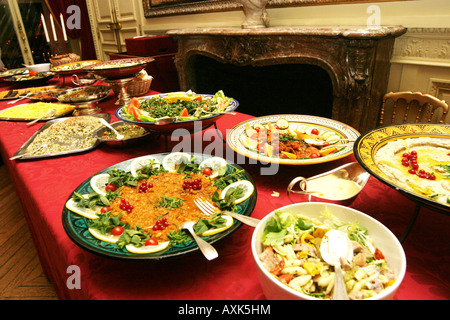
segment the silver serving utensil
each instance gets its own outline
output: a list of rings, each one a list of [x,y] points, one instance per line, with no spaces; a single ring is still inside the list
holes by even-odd
[[[178,119],[175,117],[164,117],[162,118],[158,118],[154,120],[154,124],[157,125],[166,125],[174,122]]]
[[[17,102],[27,98],[33,93],[31,92],[26,92],[26,94],[15,100],[9,102],[6,104],[13,104],[17,103]]]
[[[56,109],[51,109],[42,116],[26,124],[29,125],[27,126],[32,125],[40,120],[49,118],[53,116],[56,112]]]
[[[341,231],[333,229],[326,233],[322,240],[320,247],[321,255],[325,262],[335,267],[335,283],[334,287],[333,300],[349,300],[341,268],[341,263],[346,262],[350,263],[353,256],[353,247],[347,235]]]
[[[10,159],[9,157],[9,160],[13,160],[25,157],[25,156],[34,154],[34,153],[43,148],[47,146],[47,144],[43,144],[41,145],[32,152],[30,152],[26,153],[11,157]]]
[[[99,116],[98,120],[107,127],[115,133],[116,135],[117,140],[125,139],[124,138],[124,136],[122,135],[114,128],[104,119],[100,117]]]
[[[328,143],[327,141],[319,139],[314,139],[308,138],[303,140],[309,145],[318,146],[323,146]],[[344,145],[352,143],[356,141],[356,139],[340,139],[332,141],[334,143],[329,145],[331,146],[329,147],[335,146],[339,146],[334,144],[336,142],[342,142],[342,143],[338,145]]]
[[[222,211],[222,213],[230,216],[241,222],[253,227],[256,227],[260,221],[260,220],[255,218],[239,214],[234,212],[228,211]],[[195,199],[194,202],[201,211],[205,214],[209,216],[215,212],[215,208],[212,204],[205,200],[198,198],[200,199]]]
[[[212,260],[218,257],[218,254],[215,248],[207,242],[200,237],[196,235],[193,229],[193,225],[195,225],[195,221],[187,221],[187,222],[182,223],[181,228],[186,229],[188,230],[196,242],[199,248],[203,254],[208,260]]]

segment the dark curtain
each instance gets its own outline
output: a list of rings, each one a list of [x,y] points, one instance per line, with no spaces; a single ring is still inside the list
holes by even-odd
[[[66,21],[71,12],[67,13],[67,8],[72,5],[75,5],[79,7],[81,11],[81,29],[70,29],[66,27],[67,36],[73,39],[81,38],[82,60],[93,60],[97,59],[94,44],[89,18],[88,12],[85,0],[46,0],[47,5],[57,19],[55,19],[59,24],[59,16],[61,12],[65,21]]]

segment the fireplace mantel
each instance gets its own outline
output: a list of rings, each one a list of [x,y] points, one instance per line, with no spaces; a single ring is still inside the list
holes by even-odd
[[[259,66],[282,64],[311,64],[321,67],[329,74],[333,87],[333,95],[332,118],[352,126],[362,133],[376,127],[382,97],[386,92],[392,54],[395,38],[405,33],[406,29],[400,26],[362,27],[325,27],[276,27],[252,29],[232,28],[199,28],[168,31],[178,42],[178,52],[175,59],[181,90],[197,90],[191,60],[194,55],[203,55],[221,62],[242,66],[246,65]],[[300,109],[291,113],[301,113]]]

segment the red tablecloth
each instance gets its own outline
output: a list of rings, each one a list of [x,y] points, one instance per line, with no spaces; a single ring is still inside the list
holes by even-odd
[[[139,262],[121,261],[98,256],[85,251],[72,242],[64,231],[61,218],[63,207],[68,196],[84,180],[99,171],[116,163],[142,155],[164,152],[164,142],[162,137],[146,145],[124,149],[116,149],[103,145],[87,153],[30,161],[8,160],[30,137],[43,123],[28,127],[24,122],[0,121],[0,151],[19,197],[44,271],[52,282],[60,299],[151,299],[180,300],[217,299],[250,300],[265,299],[256,274],[256,268],[251,253],[250,244],[253,228],[244,225],[235,232],[215,245],[219,253],[219,258],[208,262],[199,252],[164,261]],[[407,260],[407,274],[394,299],[399,300],[419,299],[428,300],[445,300],[450,298],[449,277],[449,217],[437,212],[423,208],[411,233],[404,244]],[[276,175],[261,175],[261,164],[238,163],[252,175],[257,187],[257,203],[252,216],[262,218],[272,210],[291,203],[286,194],[286,188],[291,179],[300,175],[308,177],[350,161],[355,161],[353,155],[331,163],[309,166],[282,166]],[[398,236],[402,235],[412,215],[415,204],[395,190],[386,186],[374,178],[370,178],[369,182],[351,206],[376,218]],[[239,113],[235,115],[224,115],[216,124],[224,137],[229,128],[253,116]],[[81,274],[81,288],[72,288],[66,284],[72,275],[71,266],[79,267]],[[115,96],[101,103],[102,110],[112,114],[112,121],[116,120],[114,112],[117,108]],[[185,138],[211,140],[211,136],[219,138],[213,127],[205,131]],[[238,159],[223,143],[215,152],[232,159]],[[169,150],[180,146],[181,140],[169,142]],[[194,145],[193,152],[212,145],[207,141],[204,146]],[[0,102],[0,110],[10,106],[4,102]],[[273,191],[280,192],[279,198],[271,196]],[[10,89],[4,86],[0,83],[0,90]],[[59,83],[55,78],[50,83]]]

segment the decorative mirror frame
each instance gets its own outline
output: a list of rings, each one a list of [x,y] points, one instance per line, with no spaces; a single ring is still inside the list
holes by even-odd
[[[242,8],[240,1],[236,0],[142,0],[143,4],[144,14],[146,18],[188,14],[227,11],[237,10]],[[377,2],[382,2],[397,1],[395,0],[269,0],[266,8],[276,8],[294,6],[310,6],[315,5],[338,4]],[[410,1],[408,0],[399,0],[402,1]]]

